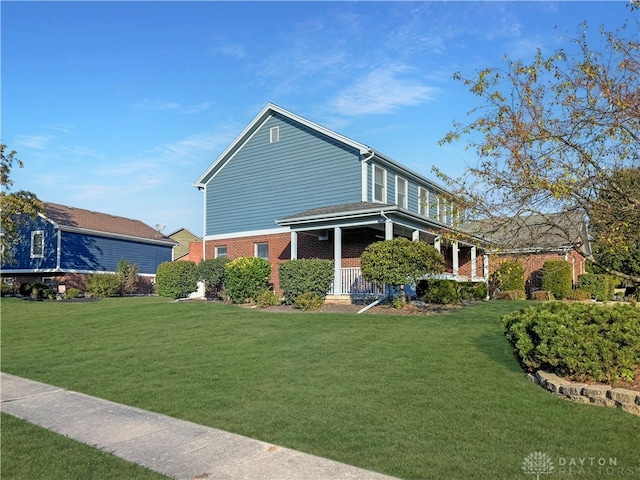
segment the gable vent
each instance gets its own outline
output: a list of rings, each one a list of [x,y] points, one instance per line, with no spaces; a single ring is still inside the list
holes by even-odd
[[[279,128],[277,125],[276,127],[272,127],[270,130],[270,143],[275,143],[279,141]]]

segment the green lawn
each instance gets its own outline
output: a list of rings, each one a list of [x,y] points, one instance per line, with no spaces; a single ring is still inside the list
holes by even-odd
[[[14,299],[2,300],[2,371],[226,430],[407,479],[533,478],[521,469],[526,455],[541,450],[556,463],[556,476],[562,476],[559,462],[588,457],[616,459],[617,465],[640,474],[640,418],[618,410],[573,403],[553,396],[524,378],[501,331],[499,316],[524,304],[516,302],[489,302],[468,307],[444,316],[355,315],[308,313],[282,314],[209,303],[172,303],[160,298],[126,298],[87,303],[28,302]],[[601,478],[602,472],[593,469],[580,471],[580,478]]]

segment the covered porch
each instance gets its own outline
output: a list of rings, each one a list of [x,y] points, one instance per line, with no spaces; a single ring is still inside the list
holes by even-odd
[[[386,287],[373,284],[363,279],[360,270],[360,256],[366,247],[375,241],[388,240],[401,236],[416,241],[430,242],[446,259],[445,272],[436,278],[460,281],[485,282],[488,275],[488,257],[485,251],[478,245],[458,240],[455,232],[436,220],[404,210],[395,205],[361,202],[321,208],[306,211],[277,221],[278,225],[289,227],[291,236],[291,259],[306,258],[325,258],[334,260],[334,278],[328,300],[346,300],[362,297],[378,297],[387,294]]]

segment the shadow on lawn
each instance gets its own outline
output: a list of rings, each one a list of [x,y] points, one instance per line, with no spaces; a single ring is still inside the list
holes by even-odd
[[[516,373],[524,373],[517,360],[510,345],[505,337],[500,334],[490,335],[492,334],[485,334],[474,339],[474,343],[477,347],[493,364],[497,364],[511,372]]]

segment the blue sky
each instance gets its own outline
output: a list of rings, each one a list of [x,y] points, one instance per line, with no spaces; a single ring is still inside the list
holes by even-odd
[[[192,184],[269,101],[378,150],[431,179],[433,165],[456,177],[474,157],[462,144],[439,147],[437,142],[478,103],[462,84],[451,79],[455,71],[471,77],[479,68],[503,66],[503,56],[529,61],[538,47],[548,54],[561,47],[571,48],[570,39],[579,36],[581,22],[587,21],[594,36],[601,25],[613,30],[631,15],[625,1],[583,2],[56,2],[0,2],[2,35],[2,142],[17,152],[25,168],[13,171],[14,189],[27,189],[47,201],[139,219],[152,226],[163,224],[167,234],[183,227],[202,235],[202,195]]]

